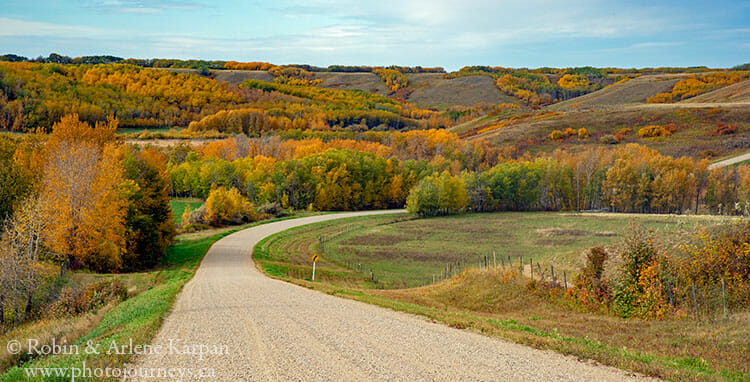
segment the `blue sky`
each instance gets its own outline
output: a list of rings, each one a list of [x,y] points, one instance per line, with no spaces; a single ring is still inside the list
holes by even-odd
[[[462,0],[382,0],[367,2],[347,0],[209,1],[197,0],[0,0],[0,53],[13,53],[33,57],[54,52],[70,56],[107,54],[130,58],[190,58],[247,61],[267,61],[277,64],[302,63],[323,66],[334,64],[359,65],[401,65],[442,66],[452,71],[466,65],[525,67],[615,66],[626,67],[707,65],[713,67],[729,67],[750,61],[750,1],[611,1],[587,0],[571,2],[530,0],[520,1]]]

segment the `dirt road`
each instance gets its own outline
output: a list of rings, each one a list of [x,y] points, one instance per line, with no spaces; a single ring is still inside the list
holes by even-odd
[[[194,277],[182,291],[153,344],[162,346],[162,351],[141,357],[135,366],[142,368],[178,368],[176,372],[215,375],[202,381],[289,380],[365,381],[370,380],[492,380],[555,381],[624,380],[635,378],[620,370],[591,364],[548,351],[542,351],[429,322],[422,318],[324,294],[263,276],[255,267],[251,258],[252,247],[264,237],[296,226],[338,218],[388,212],[387,211],[324,215],[277,222],[251,228],[226,237],[212,246]]]
[[[713,163],[713,164],[709,165],[709,169],[719,168],[750,160],[750,153],[744,154],[727,159]]]

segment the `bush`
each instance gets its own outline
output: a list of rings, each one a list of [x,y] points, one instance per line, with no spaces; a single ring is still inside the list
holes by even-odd
[[[566,292],[566,296],[572,298],[589,310],[595,311],[606,310],[611,300],[611,290],[608,279],[603,276],[604,264],[608,257],[607,251],[600,247],[593,247],[588,251],[586,265],[576,277],[574,281],[574,287]]]
[[[587,129],[585,128],[580,128],[577,133],[579,139],[584,139],[589,138],[590,135]]]
[[[571,128],[567,128],[561,131],[559,130],[553,130],[549,135],[550,140],[560,140],[565,139],[572,136],[579,136],[579,138],[584,138],[588,137],[588,131],[584,128],[577,130]],[[582,136],[581,134],[582,133],[586,136]]]
[[[687,281],[682,284],[695,283],[696,288],[703,289],[719,284],[722,278],[726,281],[727,304],[731,306],[750,306],[750,222],[741,223],[722,228],[712,236],[706,233],[699,235],[702,242],[700,246],[687,246],[683,248],[688,256],[680,268],[681,278]]]
[[[83,289],[78,289],[70,286],[66,286],[62,288],[58,297],[50,306],[47,311],[47,314],[52,317],[60,317],[81,314],[101,307],[112,301],[122,301],[126,299],[128,295],[127,289],[119,279],[114,278],[93,283]]]
[[[257,209],[257,213],[263,214],[277,218],[287,216],[289,215],[289,211],[283,208],[280,203],[276,202],[270,202],[261,205]]]
[[[707,135],[712,136],[728,135],[733,134],[737,131],[739,127],[736,125],[732,125],[721,123],[723,122],[719,122],[718,121],[717,126],[714,130],[707,133]]]
[[[223,187],[218,187],[211,190],[205,204],[205,221],[214,226],[230,224],[240,224],[255,221],[257,220],[257,216],[251,202],[241,195],[237,189],[233,188],[229,190]]]
[[[614,135],[607,134],[609,135],[605,135],[600,138],[600,142],[604,144],[619,144],[621,141]]]
[[[558,130],[554,130],[549,134],[549,138],[552,140],[561,140],[565,138],[566,137],[563,132]]]
[[[676,124],[669,124],[667,125],[659,126],[655,125],[647,126],[639,129],[638,134],[639,137],[664,137],[671,136],[673,132],[677,130]]]
[[[622,317],[661,318],[667,313],[669,307],[664,298],[664,288],[661,277],[668,273],[666,258],[662,255],[654,244],[651,232],[639,227],[631,229],[630,236],[626,239],[625,248],[621,254],[622,264],[619,269],[618,279],[615,284],[614,299],[614,312]]]

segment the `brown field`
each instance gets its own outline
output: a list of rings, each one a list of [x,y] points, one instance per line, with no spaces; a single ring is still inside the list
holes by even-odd
[[[683,101],[680,103],[734,103],[741,102],[750,103],[750,79],[718,89]]]
[[[603,108],[633,104],[640,104],[645,103],[647,97],[653,96],[658,93],[669,91],[682,77],[654,75],[638,77],[621,84],[616,84],[588,94],[551,105],[547,109],[554,111],[560,111],[581,108]]]
[[[492,78],[485,76],[475,76],[461,77],[454,79],[444,79],[443,74],[429,73],[409,74],[409,88],[414,90],[407,100],[422,107],[442,109],[457,105],[466,106],[472,106],[478,103],[490,103],[495,104],[506,103],[519,104],[519,99],[501,93],[496,87]]]

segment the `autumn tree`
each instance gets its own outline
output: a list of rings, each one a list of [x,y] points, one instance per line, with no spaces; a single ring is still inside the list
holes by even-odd
[[[19,144],[18,140],[8,136],[0,135],[0,223],[7,217],[12,216],[16,205],[28,194],[31,188],[31,179],[24,175],[24,171],[14,159],[14,155]]]
[[[32,312],[35,298],[44,300],[50,290],[49,286],[56,278],[59,273],[57,265],[52,262],[56,257],[51,248],[50,233],[48,229],[53,219],[48,203],[40,197],[34,196],[23,202],[4,226],[2,236],[0,236],[0,330],[9,325],[5,321],[6,309],[10,309],[10,315],[14,318],[10,326],[15,327],[19,322],[23,322]]]
[[[106,123],[98,123],[93,127],[79,120],[77,114],[65,117],[55,125],[46,147],[45,160],[41,183],[41,194],[52,212],[53,220],[50,227],[53,249],[64,257],[60,260],[99,271],[116,271],[122,268],[122,253],[125,246],[124,231],[125,204],[121,196],[121,187],[123,176],[120,160],[120,151],[115,142],[116,120],[111,119]]]

